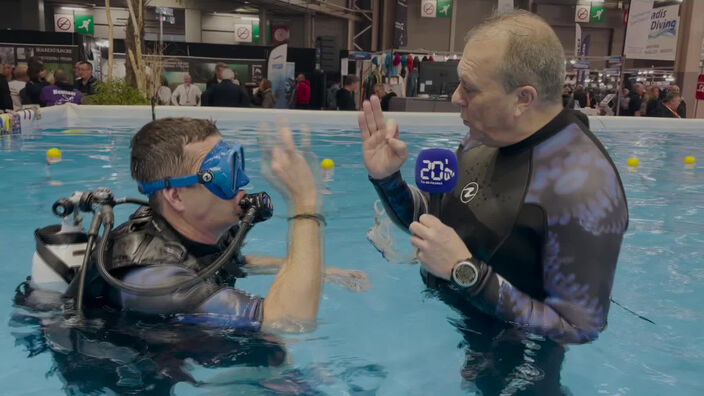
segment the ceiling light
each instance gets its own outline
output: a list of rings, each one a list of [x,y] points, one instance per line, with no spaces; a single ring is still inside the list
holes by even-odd
[[[64,10],[75,11],[87,11],[87,9],[86,8],[76,7],[69,7],[61,6],[63,7],[59,7]]]

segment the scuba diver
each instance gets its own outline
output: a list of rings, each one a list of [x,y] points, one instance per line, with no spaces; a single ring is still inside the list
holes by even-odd
[[[255,223],[269,219],[274,211],[267,193],[246,194],[241,188],[248,184],[243,146],[226,143],[212,121],[185,118],[166,118],[147,123],[131,140],[131,173],[149,202],[129,198],[115,199],[109,189],[101,188],[55,201],[52,211],[63,219],[62,224],[45,227],[35,232],[37,250],[33,258],[32,275],[16,289],[15,304],[21,308],[10,323],[38,324],[42,335],[17,336],[32,355],[50,348],[66,386],[114,388],[120,392],[151,389],[166,394],[173,384],[182,381],[198,384],[184,369],[186,357],[206,367],[235,365],[279,366],[285,362],[286,351],[276,337],[258,331],[306,332],[314,329],[324,273],[321,252],[321,237],[325,219],[319,212],[320,200],[309,161],[295,146],[289,128],[278,128],[277,134],[261,131],[263,174],[285,197],[289,207],[290,237],[288,255],[283,259],[260,256],[243,256],[240,251],[245,235]],[[235,280],[249,272],[269,272],[280,268],[265,298],[254,296],[234,288]],[[365,275],[359,271],[328,270],[328,280],[351,288],[364,289]],[[113,229],[113,207],[127,202],[141,205],[126,222]],[[88,232],[83,232],[82,213],[94,213]],[[103,369],[89,381],[81,376],[97,366]],[[64,312],[46,317],[45,311]]]
[[[80,232],[78,224],[61,232],[58,225],[37,230],[37,251],[29,284],[37,299],[27,296],[28,303],[42,303],[42,297],[66,287],[63,296],[71,298],[79,315],[84,309],[105,308],[143,315],[167,316],[172,321],[201,323],[245,330],[273,329],[298,332],[311,330],[314,326],[320,296],[323,268],[321,257],[320,236],[324,218],[317,210],[319,200],[313,175],[304,156],[295,148],[290,129],[280,128],[278,139],[264,156],[270,161],[271,179],[289,198],[292,228],[289,251],[266,297],[253,296],[229,286],[242,274],[243,260],[239,250],[246,233],[254,223],[268,219],[274,211],[267,193],[247,194],[241,189],[250,182],[245,172],[244,149],[238,144],[227,144],[212,121],[180,118],[168,118],[150,122],[140,129],[131,141],[131,172],[141,191],[149,197],[149,202],[131,215],[129,220],[113,230],[112,206],[133,200],[115,200],[109,190],[101,189],[55,203],[53,211],[68,218],[71,213],[96,210],[89,231],[85,234]],[[66,264],[66,255],[84,257],[81,266]],[[102,224],[104,231],[98,239],[98,230]],[[85,243],[83,250],[75,248]],[[53,251],[48,246],[60,247]]]

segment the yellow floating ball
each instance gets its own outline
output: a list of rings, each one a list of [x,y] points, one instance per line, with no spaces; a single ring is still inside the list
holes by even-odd
[[[635,167],[639,165],[639,160],[636,158],[629,158],[627,161],[627,165],[633,167]]]
[[[49,148],[51,149],[47,150],[46,155],[47,162],[52,163],[61,161],[62,157],[62,155],[61,151],[57,148]]]
[[[686,156],[683,161],[686,164],[695,164],[696,160],[695,157],[691,156]]]
[[[320,165],[322,169],[329,170],[334,168],[334,163],[332,159],[327,158],[322,160]]]

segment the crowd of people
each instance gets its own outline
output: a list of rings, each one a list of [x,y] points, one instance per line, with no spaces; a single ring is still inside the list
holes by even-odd
[[[619,105],[620,107],[619,115],[640,117],[644,116],[651,117],[686,118],[686,104],[680,95],[680,89],[678,85],[662,86],[651,85],[647,86],[640,83],[633,83],[630,88],[623,89]],[[563,88],[563,106],[571,109],[588,108],[601,109],[601,114],[610,115],[616,115],[616,110],[615,90],[585,88],[582,84],[574,87],[568,85]],[[609,108],[611,104],[602,104],[603,100],[610,94],[614,94],[613,107]]]

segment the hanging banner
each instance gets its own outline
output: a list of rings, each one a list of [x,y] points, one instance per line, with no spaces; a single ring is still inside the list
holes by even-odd
[[[589,55],[591,34],[587,34],[582,41],[582,44],[580,52],[580,56],[585,57]],[[577,77],[578,84],[583,84],[586,78],[589,74],[588,66],[587,68],[579,70]],[[590,64],[586,61],[583,61],[587,66]]]
[[[650,30],[651,14],[653,7],[653,0],[631,0],[628,15],[628,20],[624,50],[625,57],[640,59],[644,52],[648,42],[648,35]]]
[[[437,1],[435,0],[422,0],[421,5],[420,11],[421,13],[421,17],[425,17],[434,18],[436,17],[437,7]]]
[[[252,42],[253,33],[252,32],[252,24],[239,24],[239,23],[235,25],[234,29],[235,39],[236,42]]]
[[[496,9],[497,14],[501,14],[505,13],[512,12],[514,8],[514,0],[498,0],[497,11]]]
[[[268,71],[267,75],[272,84],[272,91],[274,94],[276,108],[288,108],[288,103],[286,95],[287,81],[286,69],[288,44],[281,44],[271,50],[268,60]]]
[[[639,59],[644,59],[665,60],[674,61],[676,55],[677,39],[679,24],[679,5],[673,5],[653,9],[651,14],[650,29],[647,38],[647,44],[645,49]]]
[[[289,27],[284,25],[272,25],[271,29],[272,35],[271,33],[272,44],[276,45],[277,44],[288,43],[290,35]]]
[[[581,27],[577,22],[575,25],[575,45],[574,52],[576,58],[580,55],[581,47],[582,32]]]
[[[408,37],[407,14],[407,0],[397,0],[396,5],[396,9],[394,25],[394,43],[393,48],[398,49],[407,46]]]
[[[700,74],[698,78],[698,80],[696,92],[696,99],[699,100],[704,100],[704,74]]]
[[[74,32],[74,19],[73,15],[69,14],[54,14],[54,32],[67,32],[71,33]]]

